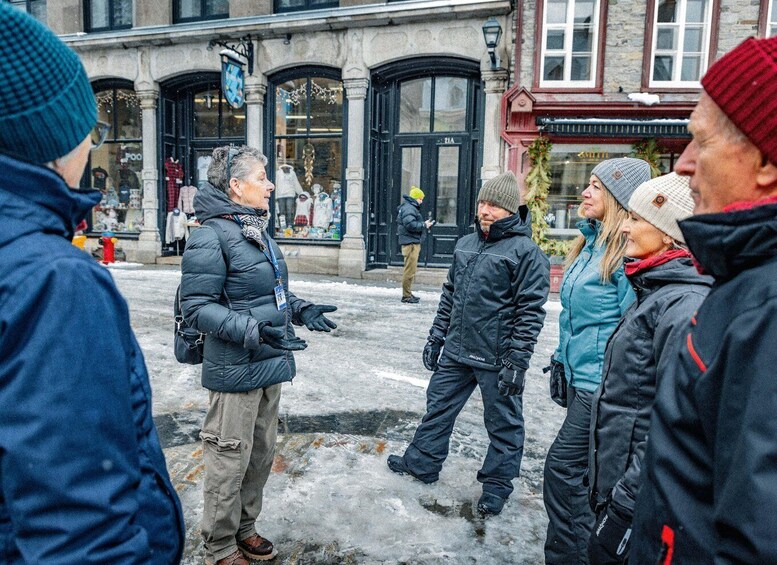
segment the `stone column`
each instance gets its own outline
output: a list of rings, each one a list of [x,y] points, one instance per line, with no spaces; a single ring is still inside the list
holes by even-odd
[[[348,132],[346,180],[347,190],[347,199],[345,205],[345,228],[340,250],[338,271],[340,276],[362,278],[366,263],[366,251],[363,229],[364,202],[363,198],[365,110],[366,98],[369,82],[368,78],[345,78],[344,83],[348,104]]]
[[[265,97],[267,88],[264,76],[260,74],[256,74],[251,76],[246,76],[245,81],[246,111],[246,143],[247,145],[258,149],[264,153],[263,140],[263,116]]]
[[[483,134],[483,162],[481,170],[481,179],[487,180],[496,176],[502,172],[502,146],[499,128],[500,124],[499,115],[502,97],[505,91],[508,77],[507,69],[499,68],[500,69],[482,71],[482,75],[485,85],[485,114]]]
[[[143,227],[139,236],[136,260],[145,263],[155,263],[157,257],[161,255],[161,240],[157,222],[159,206],[158,192],[157,145],[157,126],[156,111],[159,94],[157,89],[151,90],[136,90],[142,112],[142,137],[143,166],[141,174],[143,187],[142,207],[143,211]]]

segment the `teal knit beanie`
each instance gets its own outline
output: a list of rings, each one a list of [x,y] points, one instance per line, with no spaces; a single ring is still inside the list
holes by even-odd
[[[76,53],[59,40],[53,32],[22,11],[0,1],[0,153],[36,164],[43,164],[67,155],[85,139],[97,121],[96,102],[88,77]]]

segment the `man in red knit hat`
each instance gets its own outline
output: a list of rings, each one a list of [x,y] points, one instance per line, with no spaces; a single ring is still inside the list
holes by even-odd
[[[660,378],[635,511],[629,564],[714,563],[777,563],[777,37],[768,39],[748,39],[713,65],[702,80],[704,91],[688,125],[693,138],[674,168],[678,174],[689,176],[696,214],[679,225],[700,270],[716,279],[712,290],[689,324],[676,363]]]

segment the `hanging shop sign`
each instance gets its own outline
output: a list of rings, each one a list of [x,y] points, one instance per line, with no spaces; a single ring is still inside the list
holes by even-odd
[[[238,109],[242,107],[245,102],[245,75],[243,65],[237,57],[237,54],[227,48],[220,52],[222,59],[222,90],[225,98],[231,107]]]

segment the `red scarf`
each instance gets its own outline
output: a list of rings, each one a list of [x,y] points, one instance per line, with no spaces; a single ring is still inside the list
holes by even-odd
[[[723,213],[748,210],[759,206],[777,203],[777,196],[773,196],[768,198],[752,201],[738,201],[730,204],[722,209]]]
[[[679,258],[691,257],[690,251],[682,249],[670,249],[662,253],[639,260],[625,263],[624,268],[626,276],[631,276],[640,272],[646,271],[652,268],[666,263],[672,260]]]

